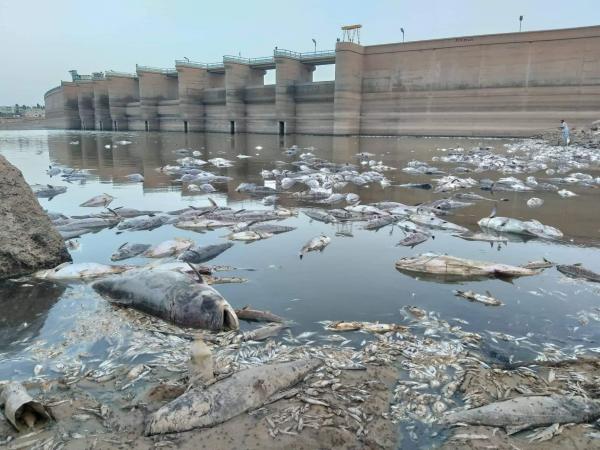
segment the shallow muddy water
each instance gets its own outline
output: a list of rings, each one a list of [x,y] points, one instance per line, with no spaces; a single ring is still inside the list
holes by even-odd
[[[502,246],[462,240],[445,231],[433,231],[435,238],[412,249],[395,245],[405,234],[393,226],[374,231],[362,230],[364,223],[327,224],[311,220],[303,214],[280,222],[298,229],[250,244],[238,243],[209,263],[252,269],[232,273],[250,279],[247,283],[215,286],[235,309],[247,305],[268,310],[293,321],[292,334],[322,330],[321,320],[342,320],[402,322],[401,308],[409,304],[437,313],[445,320],[490,337],[482,349],[493,361],[532,360],[550,343],[560,348],[599,347],[600,324],[592,319],[586,324],[577,317],[581,311],[595,312],[600,305],[600,285],[567,278],[552,267],[538,275],[507,281],[498,279],[450,284],[411,277],[397,271],[393,263],[401,257],[430,252],[517,265],[544,258],[562,264],[579,264],[600,273],[600,194],[599,189],[567,187],[580,195],[565,199],[552,192],[500,192],[493,195],[509,199],[498,203],[498,215],[523,219],[535,219],[560,229],[566,237],[558,242],[514,239]],[[21,170],[29,183],[67,185],[68,191],[51,199],[39,199],[45,209],[71,216],[99,212],[101,208],[82,208],[77,205],[102,192],[116,197],[110,207],[126,206],[141,209],[165,211],[209,204],[208,197],[235,209],[269,209],[256,198],[234,191],[241,181],[264,184],[259,171],[275,168],[274,161],[292,162],[298,158],[282,152],[289,146],[309,147],[317,157],[339,163],[357,163],[357,152],[372,152],[376,160],[398,169],[384,173],[393,183],[384,189],[378,184],[359,187],[349,184],[343,191],[359,193],[363,204],[387,200],[411,205],[446,196],[427,190],[399,188],[393,184],[431,182],[432,176],[413,176],[400,171],[412,159],[428,162],[453,147],[491,146],[503,153],[506,141],[497,139],[413,138],[336,138],[326,137],[161,133],[120,133],[40,131],[0,131],[0,153]],[[0,284],[0,379],[27,378],[40,359],[39,348],[58,346],[67,355],[85,354],[90,359],[105,357],[106,340],[118,337],[97,335],[97,328],[83,334],[79,323],[118,314],[85,283],[58,284],[34,282],[32,287],[7,283]],[[80,249],[72,251],[73,262],[110,263],[110,255],[125,242],[153,244],[176,237],[192,238],[199,246],[223,242],[228,229],[197,233],[165,225],[155,230],[117,234],[114,228],[79,237]],[[190,192],[185,185],[156,170],[182,157],[173,151],[182,148],[201,151],[201,159],[220,157],[234,160],[234,167],[219,169],[206,165],[203,169],[234,178],[226,184],[214,184],[218,191],[208,195]],[[489,214],[493,202],[478,202],[449,216],[450,220],[477,232],[477,220]],[[454,289],[490,292],[506,304],[500,307],[488,307],[453,296]],[[45,173],[49,165],[86,170],[91,176],[84,182],[65,183],[59,176],[52,178]],[[333,242],[321,253],[310,253],[300,260],[297,252],[308,240],[324,232]],[[303,209],[310,206],[282,196],[281,206]],[[529,209],[525,201],[534,196],[546,201],[541,208]],[[525,339],[505,341],[494,338],[487,331],[498,332]],[[474,178],[500,178],[503,174],[486,172],[467,174]],[[129,182],[125,175],[143,173],[144,182]],[[127,260],[126,264],[148,264],[144,257]],[[133,141],[128,145],[104,148],[122,140]],[[469,190],[489,197],[489,193],[475,188]],[[444,170],[455,166],[431,163]],[[252,156],[246,159],[236,158],[238,154]],[[361,341],[365,335],[355,334],[354,338]],[[600,174],[583,170],[597,178]],[[543,180],[544,172],[534,174]]]

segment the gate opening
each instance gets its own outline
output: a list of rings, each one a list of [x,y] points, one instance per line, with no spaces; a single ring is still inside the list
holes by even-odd
[[[285,135],[285,122],[283,121],[279,121],[279,135],[281,136]]]
[[[184,132],[187,133],[188,133],[188,121],[184,121]]]
[[[235,134],[235,121],[230,121],[230,134]]]
[[[149,131],[149,125],[148,121],[145,121],[145,130],[146,132]]]

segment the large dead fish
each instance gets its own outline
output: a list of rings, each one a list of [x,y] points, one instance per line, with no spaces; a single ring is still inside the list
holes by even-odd
[[[518,219],[503,217],[485,217],[478,221],[479,227],[490,229],[496,231],[523,235],[548,239],[557,239],[563,237],[563,233],[556,228],[543,224],[536,220],[522,221]]]
[[[213,288],[205,284],[194,282],[189,276],[175,271],[156,269],[141,269],[119,276],[112,277],[96,282],[92,285],[93,289],[108,299],[112,303],[131,308],[153,315],[180,326],[218,331],[239,328],[239,322],[233,309],[220,293]]]
[[[52,269],[42,270],[32,274],[35,278],[51,280],[82,280],[96,278],[104,276],[118,274],[126,271],[132,268],[132,266],[116,265],[108,265],[90,262],[91,263],[74,263],[76,264],[66,263],[62,264]]]
[[[80,205],[82,207],[105,207],[109,205],[113,201],[115,197],[105,193],[91,198]]]
[[[557,265],[556,267],[558,271],[572,278],[585,279],[589,281],[596,282],[600,283],[600,274],[594,272],[590,270],[583,268],[579,263],[574,265]]]
[[[430,253],[425,253],[412,257],[406,257],[401,259],[396,262],[396,268],[401,271],[420,274],[426,274],[464,278],[491,277],[514,277],[536,275],[540,271],[505,264],[473,260],[450,256]]]
[[[445,424],[466,423],[476,425],[484,425],[498,427],[503,427],[514,430],[551,425],[555,423],[576,423],[589,422],[600,417],[600,401],[576,396],[553,395],[551,396],[523,396],[503,401],[496,402],[477,408],[461,411],[451,412],[442,418],[441,422]]]
[[[274,314],[269,311],[264,311],[252,309],[248,306],[243,307],[245,308],[235,310],[238,319],[249,321],[264,322],[268,322],[283,323],[284,319],[281,317]]]
[[[331,238],[325,235],[321,235],[313,238],[303,246],[299,254],[301,260],[305,254],[312,251],[322,251],[331,242]]]
[[[189,391],[161,408],[150,416],[146,422],[145,435],[151,435],[187,431],[201,427],[210,427],[224,422],[240,414],[260,407],[274,394],[297,384],[309,373],[321,365],[321,361],[317,359],[305,359],[284,363],[258,366],[238,372],[227,378],[204,389],[198,388]]]
[[[428,240],[431,236],[427,234],[419,232],[414,232],[409,234],[395,245],[406,246],[413,248],[415,246]]]
[[[145,251],[143,256],[151,258],[162,258],[177,255],[190,248],[194,245],[194,241],[188,239],[180,238],[176,237],[176,238],[164,241],[152,247]]]

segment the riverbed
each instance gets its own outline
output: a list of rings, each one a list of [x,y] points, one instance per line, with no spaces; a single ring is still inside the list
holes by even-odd
[[[434,238],[414,248],[396,246],[404,231],[392,226],[373,231],[364,229],[361,222],[326,224],[301,214],[280,222],[297,228],[293,231],[248,244],[239,242],[209,263],[239,268],[231,274],[248,278],[246,283],[215,286],[232,306],[268,310],[291,321],[291,336],[318,331],[310,338],[317,344],[322,342],[323,321],[356,321],[398,323],[406,320],[405,307],[411,305],[437,313],[441,319],[487,337],[480,350],[492,361],[506,363],[539,359],[559,351],[567,357],[583,351],[594,353],[600,345],[599,285],[565,277],[553,267],[540,274],[508,281],[499,279],[448,284],[399,273],[393,264],[400,258],[428,252],[517,265],[544,258],[559,264],[580,264],[600,273],[600,235],[599,190],[587,187],[568,186],[578,196],[564,199],[553,192],[507,192],[485,193],[476,188],[470,190],[497,200],[497,215],[529,220],[536,219],[565,233],[561,240],[510,239],[507,245],[465,241],[445,231],[433,231]],[[299,158],[284,151],[293,145],[331,162],[359,164],[356,154],[368,152],[373,160],[396,169],[384,172],[391,186],[373,183],[359,187],[349,184],[342,192],[356,192],[364,204],[388,200],[412,205],[450,196],[430,190],[406,189],[398,184],[431,182],[432,175],[411,175],[401,171],[411,160],[430,161],[453,148],[491,147],[503,154],[511,140],[471,138],[416,138],[237,135],[192,133],[37,131],[0,131],[0,153],[22,171],[28,183],[66,185],[68,191],[51,199],[39,199],[43,208],[70,216],[88,214],[96,209],[78,206],[89,198],[104,193],[115,196],[110,208],[121,206],[166,212],[193,206],[208,206],[209,199],[234,209],[273,209],[256,197],[235,191],[240,182],[264,183],[260,170],[284,166]],[[84,283],[37,283],[28,287],[0,284],[2,315],[0,319],[0,379],[29,379],[36,364],[52,369],[47,349],[60,347],[65,355],[85,354],[89,360],[102,361],[111,336],[99,336],[94,329],[82,337],[81,322],[121,314]],[[190,238],[201,246],[225,241],[228,230],[220,229],[199,233],[165,225],[155,230],[117,233],[115,228],[77,237],[79,248],[71,252],[74,262],[110,263],[110,255],[125,242],[156,244],[175,237]],[[191,192],[185,184],[158,170],[182,157],[177,149],[199,150],[201,159],[224,158],[234,161],[233,167],[205,169],[233,178],[225,184],[215,184],[217,191],[209,194]],[[453,212],[447,219],[477,232],[477,221],[489,214],[495,202],[483,201]],[[493,293],[505,306],[489,307],[454,296],[454,289]],[[48,166],[82,170],[90,175],[83,181],[64,182],[60,177],[47,175]],[[333,238],[326,249],[298,258],[301,246],[320,233]],[[282,195],[279,205],[301,211],[310,205]],[[541,208],[527,208],[526,201],[535,195],[545,201]],[[474,179],[502,177],[498,172],[468,173]],[[348,345],[357,345],[366,337],[361,333],[352,333]],[[144,175],[144,182],[130,182],[126,176],[135,172]],[[434,162],[439,169],[450,172],[456,165]],[[136,258],[125,261],[134,265],[148,264],[148,259]],[[600,173],[596,170],[581,170],[597,178]],[[116,334],[117,326],[105,331]],[[534,174],[543,180],[545,173]]]

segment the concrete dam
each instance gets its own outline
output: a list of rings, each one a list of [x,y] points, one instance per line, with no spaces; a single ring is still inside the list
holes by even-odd
[[[333,51],[300,53],[275,48],[273,56],[261,58],[224,57],[222,62],[209,64],[177,60],[173,69],[136,66],[136,73],[102,72],[84,76],[72,70],[72,81],[65,81],[45,94],[47,128],[98,130],[119,130],[291,134],[296,133],[338,135],[527,136],[557,126],[562,117],[571,125],[583,125],[600,118],[600,26],[579,28],[487,35],[365,46],[352,42],[338,41]],[[313,82],[315,66],[335,63],[335,81]],[[264,74],[275,69],[276,84],[264,85]]]

